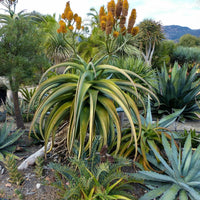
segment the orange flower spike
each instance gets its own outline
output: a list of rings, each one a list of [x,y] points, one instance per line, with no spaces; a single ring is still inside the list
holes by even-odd
[[[119,24],[120,28],[123,28],[125,25],[126,21],[126,17],[122,15],[120,17],[120,26]]]
[[[110,0],[112,1],[108,2],[107,7],[107,11],[112,13],[113,16],[115,16],[115,6],[116,8],[114,0]]]
[[[71,25],[67,28],[69,28],[69,30],[73,31],[74,27]]]
[[[113,33],[113,37],[117,38],[119,36],[119,32],[115,31]]]
[[[67,17],[67,20],[71,21],[73,18],[73,12],[71,11],[70,10],[67,14],[66,19]]]
[[[132,29],[135,23],[136,17],[136,9],[133,9],[129,18],[128,25],[128,33],[131,33],[131,29]]]
[[[75,21],[76,21],[76,20],[78,16],[78,14],[76,12],[73,17]]]
[[[123,35],[127,34],[126,33],[126,27],[124,25],[120,30],[120,31],[122,34]]]
[[[114,23],[114,18],[112,14],[112,12],[108,12],[106,23],[106,34],[109,35],[112,31],[112,30]]]
[[[128,15],[128,11],[129,5],[127,0],[124,0],[123,3],[122,10],[122,14],[123,16],[127,16]]]
[[[116,5],[116,13],[115,14],[117,15],[115,15],[118,19],[120,16],[122,11],[123,1],[122,0],[118,0],[117,4]]]
[[[78,16],[76,20],[76,27],[79,31],[81,28],[81,24],[82,20],[81,17]]]
[[[139,31],[139,27],[137,26],[138,27],[133,27],[131,31],[131,33],[133,36],[137,35]]]
[[[61,18],[64,19],[66,18],[65,14],[63,13],[62,12]]]
[[[101,7],[100,8],[99,15],[100,17],[105,15],[105,13],[104,6],[103,6]]]
[[[105,31],[106,27],[106,21],[103,21],[103,19],[100,23],[101,30],[104,31]]]
[[[66,18],[69,11],[71,11],[69,0],[66,4],[65,11],[64,9],[64,14],[65,18]]]

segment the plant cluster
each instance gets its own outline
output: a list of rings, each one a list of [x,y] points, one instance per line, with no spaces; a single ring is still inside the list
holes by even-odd
[[[187,65],[180,66],[176,62],[170,72],[168,72],[166,66],[162,67],[161,72],[158,72],[158,82],[157,87],[153,88],[155,89],[156,96],[158,97],[160,103],[159,108],[157,102],[153,105],[157,107],[154,111],[155,113],[160,115],[173,113],[176,109],[181,109],[185,108],[181,115],[182,120],[183,119],[198,119],[198,115],[197,115],[200,111],[200,109],[198,105],[198,103],[200,96],[200,86],[199,81],[197,78],[196,71],[196,67],[193,67],[193,68],[189,73]]]
[[[147,154],[148,161],[153,164],[155,168],[164,174],[160,174],[156,172],[148,171],[140,171],[136,174],[134,174],[134,177],[144,181],[144,184],[148,187],[152,189],[138,200],[148,200],[157,198],[162,199],[183,199],[200,200],[200,187],[199,183],[200,179],[200,144],[197,149],[193,151],[191,143],[191,135],[188,135],[187,139],[182,150],[181,147],[178,149],[173,138],[171,138],[171,145],[167,140],[164,134],[162,134],[162,142],[165,154],[166,157],[162,157],[153,146],[154,145],[149,144],[154,154]],[[159,162],[156,160],[159,159]]]
[[[129,5],[127,0],[118,0],[117,4],[116,5],[114,0],[111,0],[107,5],[107,13],[105,10],[104,6],[101,7],[99,12],[100,24],[101,29],[106,32],[107,35],[110,35],[112,32],[112,36],[116,38],[120,35],[119,34],[125,35],[127,33],[131,34],[134,36],[139,32],[139,28],[134,26],[136,19],[136,9],[132,9],[128,22],[128,26],[126,28],[126,20],[128,13]]]
[[[106,151],[106,148],[102,148],[99,155],[97,154],[97,150],[99,143],[99,138],[96,138],[92,146],[93,151],[90,157],[86,157],[86,153],[82,155],[81,159],[75,156],[70,160],[71,167],[62,166],[62,165],[54,163],[50,163],[49,167],[54,170],[56,178],[56,182],[51,185],[58,188],[60,192],[60,196],[65,199],[79,200],[94,199],[99,200],[124,199],[128,200],[135,199],[132,193],[133,186],[131,185],[134,181],[127,173],[122,172],[121,168],[125,166],[130,166],[131,162],[123,158],[113,158],[112,163],[105,159],[102,159],[102,155],[105,155]]]

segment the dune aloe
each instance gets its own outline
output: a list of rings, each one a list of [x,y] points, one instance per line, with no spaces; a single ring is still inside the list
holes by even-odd
[[[120,122],[117,111],[117,107],[121,107],[128,119],[131,127],[131,133],[130,144],[134,139],[136,146],[136,153],[137,151],[137,141],[140,134],[136,134],[131,112],[135,114],[138,120],[139,128],[141,123],[140,121],[139,112],[135,102],[126,92],[137,95],[137,88],[139,85],[134,83],[130,77],[130,74],[139,77],[138,75],[133,72],[127,70],[123,70],[111,65],[101,64],[102,59],[95,62],[91,62],[87,63],[79,57],[79,60],[74,62],[67,62],[53,66],[43,75],[41,82],[34,95],[30,103],[30,108],[36,100],[39,100],[39,105],[32,122],[31,129],[34,129],[34,125],[39,118],[40,131],[45,141],[45,146],[47,146],[50,136],[54,142],[56,131],[61,124],[67,121],[69,125],[68,131],[66,133],[67,139],[67,146],[70,153],[76,140],[79,140],[80,144],[79,150],[81,154],[83,148],[86,147],[90,149],[94,136],[99,134],[102,138],[102,141],[101,145],[107,145],[108,141],[117,141],[115,152],[115,154],[118,152],[121,141],[121,131]],[[66,70],[63,74],[57,75],[46,80],[44,80],[49,71],[61,66],[65,66]],[[116,73],[122,74],[124,79],[112,79],[111,74]],[[145,91],[151,93],[151,91],[143,87]]]

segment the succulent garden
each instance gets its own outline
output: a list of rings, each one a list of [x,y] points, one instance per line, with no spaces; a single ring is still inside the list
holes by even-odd
[[[70,8],[70,2],[66,2],[58,21],[53,16],[40,14],[36,12],[28,13],[24,11],[16,13],[17,0],[0,0],[8,14],[0,14],[0,93],[1,97],[0,128],[0,199],[58,199],[81,200],[132,200],[158,200],[200,200],[200,136],[197,130],[177,130],[177,123],[182,124],[189,122],[200,122],[200,82],[198,70],[200,59],[200,38],[184,35],[177,43],[165,39],[161,24],[151,19],[146,19],[136,25],[137,19],[137,12],[135,8],[130,8],[127,0],[111,0],[97,10],[91,8],[88,14],[89,24]]]

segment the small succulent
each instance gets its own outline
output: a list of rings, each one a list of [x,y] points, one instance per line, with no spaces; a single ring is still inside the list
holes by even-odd
[[[0,128],[0,160],[3,160],[5,155],[9,154],[13,152],[14,152],[14,151],[16,147],[15,143],[24,132],[24,131],[19,130],[15,131],[17,132],[11,133],[12,124],[11,123],[8,127],[7,124],[8,123],[4,123]]]
[[[9,181],[12,183],[19,185],[21,185],[24,180],[24,179],[21,173],[18,171],[16,161],[14,155],[10,154],[12,155],[7,155],[4,161],[5,166],[8,171],[9,175],[9,179],[10,177]]]
[[[189,134],[184,145],[184,147],[182,150],[181,148],[177,149],[175,142],[173,138],[171,138],[171,145],[168,141],[165,135],[162,133],[162,141],[166,158],[162,157],[152,145],[150,144],[152,150],[154,155],[147,154],[147,159],[153,164],[155,168],[164,173],[161,174],[156,172],[150,171],[139,171],[135,174],[132,175],[139,180],[143,179],[144,183],[148,188],[152,189],[138,200],[149,200],[153,199],[170,200],[178,199],[183,200],[187,199],[194,200],[200,200],[200,144],[195,151],[192,150],[191,139],[191,135]],[[160,162],[157,161],[157,157],[158,158]]]

